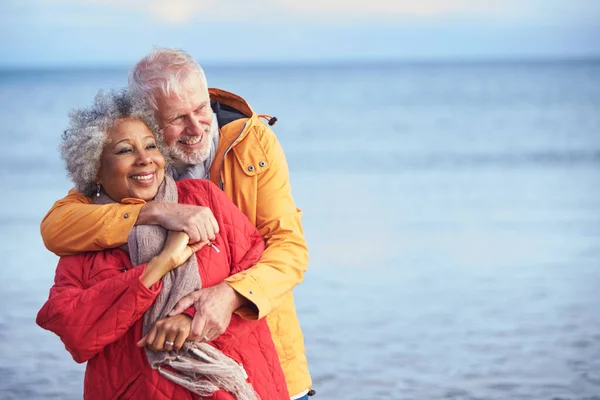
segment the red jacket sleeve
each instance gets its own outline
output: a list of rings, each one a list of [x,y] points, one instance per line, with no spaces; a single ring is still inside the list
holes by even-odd
[[[100,272],[101,280],[88,285],[90,263],[98,264],[98,260],[89,255],[83,254],[72,256],[62,257],[59,261],[55,276],[55,282],[50,291],[49,297],[37,315],[36,322],[43,328],[51,331],[58,335],[76,362],[81,363],[90,359],[106,346],[122,337],[153,303],[162,286],[160,281],[149,289],[142,284],[140,277],[145,269],[145,265],[123,272],[117,267],[104,269]],[[100,262],[107,262],[111,258],[104,258]],[[97,258],[103,253],[97,253]]]

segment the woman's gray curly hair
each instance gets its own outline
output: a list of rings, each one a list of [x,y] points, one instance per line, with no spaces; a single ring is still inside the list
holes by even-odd
[[[69,114],[69,127],[64,132],[60,149],[61,156],[65,163],[68,174],[77,189],[82,193],[89,196],[95,192],[97,187],[96,181],[102,152],[108,138],[108,132],[115,123],[127,118],[136,118],[142,120],[150,129],[157,140],[157,145],[161,148],[159,129],[152,110],[142,98],[134,95],[126,90],[113,90],[106,92],[101,90],[95,97],[92,107],[72,110]]]

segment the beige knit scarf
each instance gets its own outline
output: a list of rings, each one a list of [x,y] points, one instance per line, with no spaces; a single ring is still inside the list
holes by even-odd
[[[172,351],[153,352],[146,348],[146,354],[150,365],[170,380],[203,397],[211,396],[215,391],[222,389],[232,394],[239,400],[258,400],[258,396],[246,379],[243,367],[217,349],[207,343],[186,341],[183,347],[178,352]],[[185,263],[171,271],[162,278],[162,288],[154,303],[145,313],[143,319],[143,335],[147,334],[158,320],[165,318],[180,299],[191,292],[201,288],[201,283],[196,256],[192,256]],[[168,231],[157,225],[136,225],[130,232],[128,244],[122,247],[129,255],[134,266],[146,263],[161,252],[166,241]],[[160,186],[154,201],[162,202],[177,203],[178,195],[176,183],[171,176],[165,174],[164,182]],[[115,202],[102,191],[99,196],[94,196],[94,204],[107,204]],[[161,368],[168,364],[172,369]]]

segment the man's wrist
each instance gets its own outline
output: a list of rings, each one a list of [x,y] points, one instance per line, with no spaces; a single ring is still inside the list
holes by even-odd
[[[153,202],[149,202],[144,205],[141,209],[136,222],[136,225],[160,225],[159,220],[161,214],[159,213],[160,203]]]
[[[238,292],[231,286],[228,283],[224,282],[222,284],[228,287],[231,292],[231,297],[232,313],[240,308],[244,307],[246,305],[250,304],[250,301]]]

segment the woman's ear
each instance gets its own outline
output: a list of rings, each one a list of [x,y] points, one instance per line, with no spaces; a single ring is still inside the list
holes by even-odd
[[[95,180],[96,185],[97,184],[102,184],[102,178],[101,180],[102,172],[102,166],[100,165],[97,172]]]

